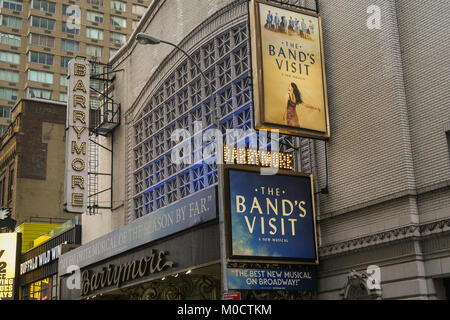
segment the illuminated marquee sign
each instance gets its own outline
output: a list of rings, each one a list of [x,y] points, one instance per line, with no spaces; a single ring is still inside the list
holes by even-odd
[[[14,300],[17,289],[16,291],[16,279],[17,263],[18,251],[21,246],[20,245],[21,234],[15,233],[0,233],[0,300]]]
[[[253,165],[263,167],[273,167],[281,169],[293,170],[293,155],[289,153],[260,150],[252,149],[241,147],[225,145],[224,148],[224,162],[228,164],[232,164]]]
[[[317,264],[318,260],[312,175],[284,170],[279,170],[276,175],[261,175],[257,168],[235,165],[225,165],[224,170],[225,216],[227,241],[227,256],[229,261],[267,263],[286,263]]]
[[[68,81],[68,99],[66,127],[66,157],[65,208],[67,212],[83,214],[87,209],[88,195],[88,166],[89,124],[89,113],[90,67],[89,62],[82,58],[78,57],[69,62],[68,68],[69,72]]]

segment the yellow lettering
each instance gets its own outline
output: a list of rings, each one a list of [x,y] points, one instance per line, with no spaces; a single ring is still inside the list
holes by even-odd
[[[78,95],[74,95],[74,104],[75,108],[77,106],[81,106],[82,108],[86,108],[86,98],[84,96]]]
[[[85,93],[86,93],[86,89],[84,84],[82,80],[78,80],[73,90],[74,92],[77,91],[81,91]]]
[[[72,189],[76,189],[75,188],[77,185],[80,189],[84,190],[84,178],[80,176],[72,176]]]
[[[81,158],[77,158],[72,161],[72,169],[79,172],[84,170],[85,168],[85,164],[84,160],[80,159]]]
[[[81,193],[73,193],[72,196],[72,206],[79,207],[83,207],[83,203],[84,197],[83,199],[84,195]]]
[[[74,74],[77,76],[82,76],[80,77],[86,76],[87,70],[86,65],[82,64],[75,63],[74,66]]]
[[[86,114],[82,111],[75,110],[73,113],[73,123],[76,123],[78,119],[82,124],[86,124],[85,118],[86,116]]]
[[[82,153],[84,155],[86,155],[86,150],[87,146],[86,142],[83,142],[80,147],[78,146],[76,141],[72,141],[72,154],[76,153],[80,155]]]

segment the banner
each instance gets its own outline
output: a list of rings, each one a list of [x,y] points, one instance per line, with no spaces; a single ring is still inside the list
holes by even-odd
[[[68,100],[66,120],[66,161],[65,184],[65,210],[68,212],[82,214],[87,210],[88,200],[88,176],[89,154],[88,150],[89,142],[90,82],[90,63],[80,56],[69,61],[68,68]]]
[[[17,282],[16,278],[17,272],[17,268],[18,250],[20,250],[21,246],[20,244],[21,234],[15,233],[0,233],[0,300],[14,300],[17,296]]]
[[[317,280],[315,271],[305,270],[282,270],[260,269],[240,269],[234,268],[232,269],[228,269],[228,289],[237,290],[292,290],[317,291]]]
[[[315,217],[312,181],[311,175],[287,171],[281,171],[276,175],[261,175],[257,169],[251,169],[240,166],[225,166],[224,170],[226,218],[227,226],[227,249],[229,261],[294,263],[317,264],[318,260]]]
[[[320,139],[329,139],[329,122],[321,28],[321,18],[316,14],[258,0],[251,0],[250,5],[250,23],[252,51],[255,122],[256,129],[277,129],[282,133]]]

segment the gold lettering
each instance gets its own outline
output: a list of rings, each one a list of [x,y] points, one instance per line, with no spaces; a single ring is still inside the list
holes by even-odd
[[[80,139],[81,139],[82,132],[83,133],[86,129],[86,127],[79,127],[73,126],[74,131],[77,133],[77,138]]]
[[[77,76],[82,76],[80,77],[86,76],[87,70],[86,65],[82,64],[75,63],[74,66],[74,75]]]
[[[86,155],[86,150],[87,146],[86,142],[83,142],[80,147],[78,146],[76,141],[72,141],[72,154],[77,153],[79,156],[82,152],[83,155]],[[84,127],[83,129],[85,129]]]
[[[74,92],[77,91],[81,91],[85,93],[86,93],[86,89],[84,84],[82,80],[78,80],[73,90]]]
[[[81,193],[73,193],[72,196],[72,206],[79,207],[83,207],[83,200],[84,195]]]
[[[81,106],[82,108],[86,108],[86,98],[84,96],[78,95],[74,95],[74,104],[75,108],[77,106]]]
[[[85,168],[85,163],[82,159],[78,158],[77,158],[72,161],[72,169],[79,172],[84,170]]]
[[[73,123],[76,123],[78,119],[82,124],[86,124],[86,123],[85,119],[86,115],[83,111],[79,111],[75,110],[73,113]]]
[[[84,178],[80,176],[74,176],[76,175],[72,176],[72,187],[74,190],[77,185],[80,189],[84,190]]]

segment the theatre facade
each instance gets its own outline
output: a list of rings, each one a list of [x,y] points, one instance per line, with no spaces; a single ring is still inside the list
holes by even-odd
[[[113,191],[99,196],[99,203],[111,203],[110,210],[102,209],[94,215],[82,215],[82,245],[59,257],[60,297],[66,299],[223,299],[235,293],[242,299],[446,299],[450,269],[449,159],[448,152],[450,129],[447,104],[437,102],[445,87],[439,83],[431,89],[426,74],[417,82],[414,69],[420,63],[412,48],[430,46],[443,55],[438,39],[426,37],[427,44],[417,44],[410,30],[412,21],[420,15],[430,19],[428,4],[382,1],[380,5],[386,24],[382,30],[368,28],[366,14],[369,3],[336,5],[334,1],[287,1],[282,5],[274,1],[221,0],[217,1],[173,1],[155,0],[149,7],[131,38],[110,61],[114,75],[107,92],[120,108],[120,122],[114,130],[99,137],[99,172],[112,171],[112,179],[101,180],[102,187]],[[153,45],[135,40],[139,32],[164,40]],[[427,106],[417,92],[428,88],[434,105]],[[286,29],[276,24],[274,16],[284,16]],[[439,16],[449,14],[442,8],[433,12]],[[434,174],[426,174],[429,164]]]

